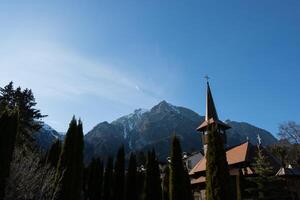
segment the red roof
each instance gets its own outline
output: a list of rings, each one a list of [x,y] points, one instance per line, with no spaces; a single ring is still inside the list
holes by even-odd
[[[228,165],[231,165],[239,163],[244,162],[247,160],[247,154],[249,147],[249,143],[248,141],[244,143],[230,149],[226,151],[226,154]],[[192,175],[199,172],[207,170],[206,169],[206,159],[207,158],[203,157],[190,172],[189,174]]]

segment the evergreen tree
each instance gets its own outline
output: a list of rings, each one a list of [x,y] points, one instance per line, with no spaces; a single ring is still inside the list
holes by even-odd
[[[95,159],[92,159],[92,160],[88,168],[88,172],[87,189],[87,195],[89,200],[101,200],[102,192],[103,174],[103,164],[99,158]]]
[[[0,115],[0,199],[3,199],[5,190],[6,180],[9,176],[10,166],[15,145],[15,141],[18,131],[18,111],[10,112],[6,109]]]
[[[70,123],[64,142],[63,148],[58,165],[58,179],[62,178],[61,179],[61,184],[60,199],[73,200],[80,199],[81,193],[82,184],[83,162],[83,135],[82,124],[79,119],[78,126],[74,116]]]
[[[257,176],[249,179],[251,181],[255,184],[255,188],[247,188],[247,190],[251,192],[250,193],[251,197],[255,199],[264,200],[289,199],[290,197],[285,185],[282,179],[276,176],[275,175],[274,171],[270,164],[270,163],[265,154],[262,148],[258,145],[258,149],[256,158],[255,159],[254,170]]]
[[[57,139],[52,145],[48,152],[47,153],[47,158],[46,162],[48,163],[55,168],[57,168],[57,166],[61,153],[62,149],[62,145],[61,141]]]
[[[208,139],[206,157],[206,200],[231,200],[230,196],[229,185],[230,180],[227,161],[226,154],[224,147],[224,143],[218,131],[216,126],[208,126]]]
[[[144,188],[143,199],[146,200],[161,200],[162,198],[162,192],[161,183],[159,166],[154,149],[150,152],[148,152],[146,167],[146,171]]]
[[[113,161],[112,157],[109,157],[107,161],[105,170],[104,174],[104,178],[103,195],[103,200],[112,200],[112,192],[113,176]]]
[[[137,163],[135,154],[131,153],[130,157],[129,162],[128,170],[126,178],[126,196],[125,194],[126,200],[136,200],[138,199],[137,184]]]
[[[118,151],[117,154],[117,155],[114,168],[114,173],[113,198],[115,200],[123,200],[124,198],[124,193],[125,175],[125,155],[124,146],[121,146]]]
[[[184,199],[191,200],[192,198],[192,194],[190,188],[190,183],[189,178],[185,169],[184,164],[182,158],[182,153],[180,144],[179,140],[175,135],[172,140],[171,153],[170,172],[169,177],[170,175],[169,182],[169,199],[172,200],[180,200]]]
[[[4,108],[6,108],[10,110],[8,111],[12,111],[17,108],[19,111],[19,122],[20,130],[22,134],[27,134],[27,135],[34,131],[38,130],[41,127],[42,123],[40,120],[47,116],[41,114],[40,110],[39,110],[35,108],[36,104],[34,96],[31,90],[27,88],[23,90],[19,87],[15,89],[14,90],[13,83],[14,82],[11,82],[3,88],[0,87],[0,112],[4,110]]]

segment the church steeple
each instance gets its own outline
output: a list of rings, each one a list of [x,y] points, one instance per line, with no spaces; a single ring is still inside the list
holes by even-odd
[[[220,120],[219,120],[218,116],[214,102],[210,87],[209,83],[207,80],[207,84],[206,103],[206,108],[205,121],[196,129],[199,131],[206,131],[209,125],[214,124],[216,124],[221,130],[225,130],[231,128],[231,127],[226,124]]]
[[[219,120],[216,108],[214,102],[212,94],[208,80],[207,80],[207,84],[206,101],[206,110],[205,119],[202,123],[197,129],[197,131],[201,132],[202,136],[202,140],[204,147],[204,153],[205,155],[207,150],[208,136],[208,128],[211,124],[212,125],[216,126],[217,130],[219,133],[224,142],[225,145],[226,141],[226,137],[225,133],[227,129],[231,128],[230,126],[220,120]],[[207,79],[208,79],[208,77],[206,77]]]
[[[215,106],[211,92],[210,86],[208,80],[207,82],[207,87],[206,104],[206,111],[205,120],[208,121],[209,119],[213,119],[218,120],[218,116]]]

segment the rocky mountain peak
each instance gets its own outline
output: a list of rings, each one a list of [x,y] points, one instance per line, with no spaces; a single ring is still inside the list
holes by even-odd
[[[178,113],[180,112],[178,108],[175,106],[169,103],[164,100],[162,101],[157,105],[155,106],[151,109],[151,112],[158,113],[166,113],[173,112]]]

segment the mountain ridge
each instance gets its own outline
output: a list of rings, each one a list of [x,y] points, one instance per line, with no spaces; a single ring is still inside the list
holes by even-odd
[[[111,154],[114,155],[120,145],[124,144],[125,149],[127,153],[134,151],[143,151],[155,148],[160,159],[165,159],[168,155],[171,138],[174,133],[180,138],[183,150],[188,152],[202,149],[202,143],[200,134],[195,130],[205,118],[192,110],[181,106],[175,106],[165,101],[161,101],[160,103],[154,106],[150,110],[144,109],[136,109],[133,113],[121,117],[115,120],[110,123],[106,122],[102,122],[97,125],[85,135],[85,141],[88,146],[89,144],[89,157],[106,157]],[[257,134],[261,135],[263,145],[269,145],[277,142],[277,139],[269,132],[245,122],[239,122],[226,120],[226,124],[227,122],[232,128],[227,131],[228,146],[232,146],[242,142],[248,138],[251,143],[256,143]]]

